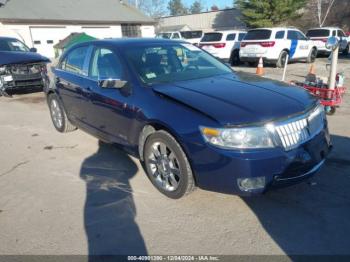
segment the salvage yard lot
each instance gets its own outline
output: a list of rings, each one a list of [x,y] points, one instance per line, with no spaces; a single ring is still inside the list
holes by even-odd
[[[344,103],[334,116],[328,118],[334,146],[334,150],[320,173],[308,183],[270,192],[260,197],[246,198],[197,190],[186,198],[176,201],[168,199],[158,192],[148,180],[139,162],[134,158],[111,146],[98,144],[96,139],[80,131],[64,135],[56,132],[53,128],[43,93],[16,96],[12,99],[0,98],[0,254],[33,254],[37,255],[82,254],[199,254],[350,254],[350,193],[350,95],[346,94]],[[300,80],[310,70],[307,63],[290,64],[287,74],[288,80]],[[350,78],[350,59],[340,58],[339,69]],[[266,67],[266,77],[281,79],[282,69]],[[317,59],[316,70],[318,74],[325,75],[326,58]],[[249,72],[255,72],[254,68],[241,66],[234,69]],[[350,86],[348,78],[346,84]]]

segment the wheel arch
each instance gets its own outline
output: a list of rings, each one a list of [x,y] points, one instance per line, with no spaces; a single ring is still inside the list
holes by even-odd
[[[197,186],[197,181],[195,173],[193,170],[192,165],[192,161],[186,149],[183,145],[181,140],[179,138],[178,134],[168,126],[165,124],[156,121],[152,121],[145,124],[139,136],[138,151],[139,157],[142,162],[144,161],[144,146],[146,142],[148,137],[154,133],[161,130],[168,132],[171,136],[173,136],[184,152],[190,165],[195,183]]]

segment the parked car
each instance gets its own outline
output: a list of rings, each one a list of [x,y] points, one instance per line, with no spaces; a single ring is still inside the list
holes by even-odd
[[[247,34],[241,43],[240,54],[240,60],[254,65],[259,61],[260,57],[267,63],[273,64],[280,68],[284,67],[288,55],[290,61],[296,61],[305,60],[309,63],[314,62],[317,56],[317,48],[314,42],[310,40],[299,30],[295,28],[278,27],[274,28],[262,28],[249,30]]]
[[[330,54],[331,50],[327,49],[326,46],[327,41],[329,37],[336,36],[339,41],[339,46],[340,52],[341,52],[345,55],[349,55],[350,42],[344,31],[339,28],[335,27],[324,27],[322,28],[315,28],[308,30],[306,34],[310,39],[314,41],[319,53],[322,54]]]
[[[227,62],[233,65],[238,65],[240,61],[239,56],[240,43],[245,36],[246,32],[244,31],[231,30],[229,31],[220,31],[205,33],[199,44],[199,47],[225,62]]]
[[[198,31],[182,31],[164,32],[157,34],[156,38],[168,39],[179,40],[183,40],[189,43],[196,45],[198,45],[202,37],[203,33],[201,30],[196,30]]]
[[[42,90],[47,81],[47,76],[46,65],[50,60],[36,53],[35,54],[36,49],[30,49],[22,42],[14,38],[0,37],[0,96],[9,96],[17,91],[23,91],[31,89]]]
[[[61,58],[57,66],[53,69],[54,79],[46,91],[48,103],[54,127],[60,132],[68,132],[79,128],[106,142],[117,144],[127,152],[140,159],[150,180],[159,191],[170,198],[179,198],[189,193],[197,186],[203,189],[226,193],[245,195],[258,194],[275,187],[290,185],[301,181],[315,174],[323,164],[331,146],[324,109],[316,98],[303,89],[250,74],[236,72],[206,52],[186,42],[156,39],[121,39],[117,40],[103,40],[79,44],[69,49]]]

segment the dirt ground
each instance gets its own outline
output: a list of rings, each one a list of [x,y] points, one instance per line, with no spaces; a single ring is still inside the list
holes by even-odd
[[[348,93],[344,102],[335,115],[328,117],[334,150],[319,174],[310,181],[289,188],[273,191],[259,197],[247,198],[197,190],[186,198],[176,201],[164,197],[151,185],[137,160],[111,146],[99,145],[96,139],[80,131],[67,134],[59,134],[53,128],[43,94],[39,93],[0,99],[0,255],[19,254],[46,255],[79,254],[175,254],[214,254],[218,255],[271,254],[350,254],[350,122],[350,98]],[[309,65],[302,63],[289,65],[288,80],[300,79],[309,71]],[[350,59],[341,58],[339,67],[350,79]],[[266,77],[281,79],[282,70],[266,67]],[[326,74],[325,65],[327,59],[319,59],[315,66],[318,74]],[[242,66],[234,69],[252,72],[256,69]]]

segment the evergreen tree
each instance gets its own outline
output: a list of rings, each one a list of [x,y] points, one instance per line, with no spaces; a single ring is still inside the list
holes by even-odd
[[[201,13],[203,9],[201,1],[197,1],[193,2],[193,3],[190,8],[190,13],[192,14],[196,14]]]
[[[298,17],[300,9],[304,7],[306,3],[306,0],[236,0],[236,7],[239,8],[242,14],[242,20],[250,27],[256,28],[257,27],[269,27],[278,25],[290,19]]]
[[[188,10],[184,5],[181,0],[170,0],[168,4],[168,10],[170,11],[170,15],[181,15],[188,14]]]

